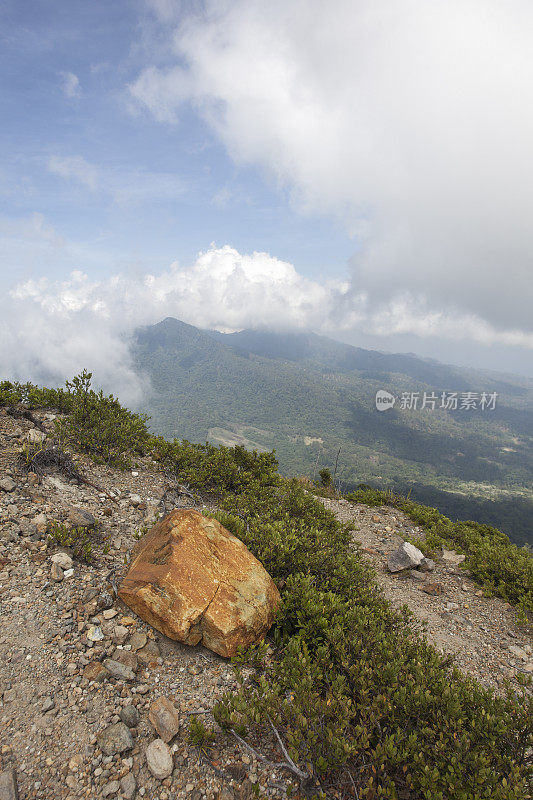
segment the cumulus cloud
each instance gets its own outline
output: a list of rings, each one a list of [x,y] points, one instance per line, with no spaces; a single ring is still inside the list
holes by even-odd
[[[61,81],[61,90],[66,97],[70,99],[75,99],[81,97],[81,89],[79,80],[76,74],[68,71],[66,72],[60,72],[59,74]]]
[[[0,375],[14,379],[59,383],[86,368],[93,371],[96,383],[131,405],[138,404],[148,389],[148,382],[136,374],[130,346],[136,328],[173,316],[200,327],[233,330],[259,326],[275,329],[332,331],[361,329],[376,334],[413,333],[417,335],[456,338],[460,336],[484,343],[518,344],[533,349],[533,336],[512,329],[499,331],[472,315],[456,316],[430,309],[422,302],[416,303],[408,296],[374,306],[363,291],[354,297],[349,284],[340,281],[318,282],[305,278],[290,264],[263,253],[242,254],[230,246],[213,247],[200,254],[192,265],[181,267],[176,263],[159,274],[130,275],[116,274],[102,280],[92,280],[81,271],[75,271],[64,281],[32,280],[20,282],[0,302]]]
[[[392,0],[384,5],[367,0],[295,1],[207,0],[170,27],[172,2],[152,2],[172,36],[176,64],[159,66],[156,55],[130,87],[131,95],[161,122],[175,123],[185,102],[190,104],[209,122],[237,163],[258,165],[291,191],[294,204],[303,211],[333,216],[341,221],[355,238],[350,294],[353,304],[363,291],[374,310],[386,305],[397,320],[400,308],[425,306],[460,327],[453,334],[460,336],[473,327],[489,341],[492,330],[526,336],[532,331],[533,275],[532,265],[533,237],[529,211],[533,205],[533,104],[529,101],[533,79],[533,54],[529,34],[533,21],[533,6],[525,0],[434,0]]]

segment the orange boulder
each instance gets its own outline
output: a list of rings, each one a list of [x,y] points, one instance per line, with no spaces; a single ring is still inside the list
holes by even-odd
[[[280,599],[278,591],[268,573],[242,542],[215,520],[206,518],[196,510],[173,510],[155,526],[134,546],[129,572],[120,585],[119,596],[141,618],[170,638],[192,645],[200,643],[222,656],[231,658],[240,646],[248,646],[263,637],[271,625]]]

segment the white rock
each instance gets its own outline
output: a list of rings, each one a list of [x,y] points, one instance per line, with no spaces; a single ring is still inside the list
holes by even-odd
[[[171,750],[163,740],[158,738],[151,742],[147,747],[145,755],[148,768],[154,777],[159,780],[163,780],[171,775],[173,768],[173,760]]]
[[[388,568],[392,573],[407,569],[411,569],[420,565],[425,558],[423,553],[413,545],[408,542],[403,542],[397,550],[390,554],[387,563]]]
[[[71,557],[67,554],[62,552],[58,552],[53,555],[51,559],[52,563],[58,564],[62,569],[67,570],[71,569],[73,565],[73,561]]]
[[[509,651],[516,657],[526,662],[529,660],[528,654],[526,652],[523,648],[513,645],[509,646]]]
[[[36,428],[32,428],[28,433],[27,437],[27,441],[31,444],[39,444],[43,442],[46,438],[46,434]]]
[[[104,634],[102,632],[101,628],[97,626],[90,626],[87,633],[87,638],[91,641],[95,642],[100,641],[104,638]]]

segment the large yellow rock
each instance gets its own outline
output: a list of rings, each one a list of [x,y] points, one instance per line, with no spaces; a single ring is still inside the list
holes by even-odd
[[[119,596],[140,617],[170,638],[192,645],[201,643],[222,656],[229,657],[235,654],[239,646],[248,646],[262,637],[272,624],[275,610],[280,600],[278,591],[268,573],[242,542],[223,527],[218,521],[204,517],[197,510],[173,510],[151,529],[134,547],[129,572],[120,585]]]

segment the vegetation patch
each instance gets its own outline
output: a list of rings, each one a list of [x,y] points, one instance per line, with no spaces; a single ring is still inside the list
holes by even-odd
[[[93,545],[86,529],[79,527],[70,527],[61,523],[53,520],[48,527],[47,535],[50,542],[61,546],[70,548],[75,558],[82,559],[88,562],[91,561]]]
[[[292,761],[306,767],[310,790],[315,786],[316,795],[373,798],[476,798],[528,798],[532,760],[525,754],[532,741],[533,703],[526,687],[518,698],[509,689],[505,698],[497,697],[460,673],[428,644],[411,633],[407,612],[395,613],[379,594],[370,567],[349,548],[350,531],[294,481],[285,481],[274,487],[256,483],[237,496],[227,495],[216,518],[244,541],[266,567],[282,591],[283,606],[273,634],[277,648],[273,657],[258,657],[257,650],[243,656],[254,668],[252,679],[242,680],[239,692],[227,696],[214,710],[220,725],[241,735],[248,731],[268,733],[272,724],[282,735]]]

